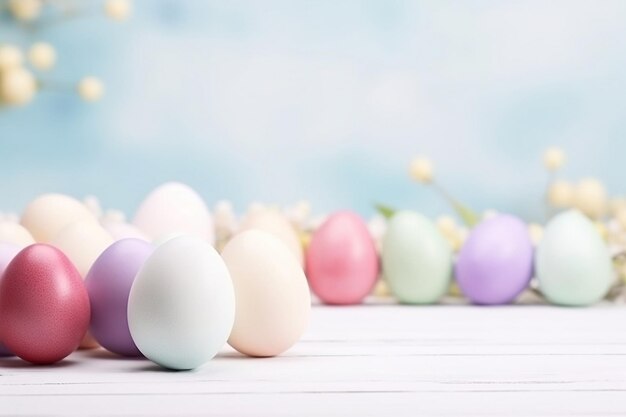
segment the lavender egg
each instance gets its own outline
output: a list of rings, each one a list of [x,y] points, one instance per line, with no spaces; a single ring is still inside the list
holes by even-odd
[[[455,271],[458,284],[464,295],[473,303],[486,305],[505,304],[513,301],[528,285],[533,273],[533,246],[525,223],[516,217],[509,215],[498,215],[485,220],[473,229],[458,255]]]
[[[153,251],[153,246],[145,241],[133,238],[126,238],[118,241],[110,245],[97,259],[89,271],[85,281],[91,304],[91,325],[90,330],[95,339],[107,350],[125,356],[142,356],[131,336],[127,318],[127,309],[130,290],[138,271]]]
[[[4,271],[9,263],[15,256],[20,250],[20,247],[9,243],[0,242],[0,281],[4,272]],[[11,356],[14,354],[8,350],[0,341],[0,357],[5,356]],[[0,320],[2,320],[1,316]]]

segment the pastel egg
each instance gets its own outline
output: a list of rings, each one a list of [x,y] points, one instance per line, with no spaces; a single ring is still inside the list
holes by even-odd
[[[398,211],[388,222],[387,229],[382,242],[382,266],[386,281],[392,294],[402,303],[417,304],[428,304],[437,302],[447,291],[450,285],[452,270],[452,255],[450,246],[432,221],[418,213],[409,211]]]
[[[518,218],[510,215],[498,214],[485,220],[475,227],[469,235],[459,253],[456,265],[456,276],[457,282],[463,294],[473,303],[489,305],[510,303],[528,286],[533,274],[533,244],[526,224]]]
[[[212,217],[203,199],[191,188],[184,184],[176,182],[168,182],[158,187],[147,196],[141,204],[134,217],[133,224],[137,227],[152,240],[157,240],[166,235],[177,234],[186,234],[196,236],[213,243],[214,235]]]
[[[10,243],[16,245],[20,247],[24,247],[35,243],[34,239],[28,230],[20,224],[8,221],[2,221],[0,224],[0,242]]]
[[[203,239],[192,236],[181,236],[172,239],[157,247],[138,272],[131,289],[128,304],[128,322],[131,335],[138,349],[149,359],[163,367],[182,370],[197,368],[209,361],[226,342],[233,326],[235,311],[235,300],[233,286],[228,270],[222,259],[211,245]]]
[[[139,239],[141,240],[148,241],[149,239],[142,231],[132,224],[121,221],[117,221],[103,220],[101,223],[102,227],[107,231],[112,238],[116,241],[129,238]]]
[[[330,215],[322,225],[316,230],[311,239],[306,255],[306,275],[313,292],[325,303],[341,305],[360,303],[372,290],[376,283],[379,270],[378,256],[375,244],[364,222],[357,214],[346,211],[342,211]]]
[[[77,268],[82,277],[86,276],[89,270],[95,261],[106,248],[114,242],[113,238],[110,235],[104,228],[97,223],[86,221],[80,221],[71,223],[61,230],[57,236],[50,243],[60,249],[65,253]]]
[[[69,196],[61,194],[44,194],[29,203],[22,215],[21,223],[32,235],[37,242],[50,243],[65,227],[74,222],[81,221],[97,223],[96,217],[88,210],[86,206],[79,201]]]
[[[235,290],[236,306],[235,322],[228,342],[233,348],[246,355],[262,357],[279,355],[288,349],[299,340],[308,323],[311,305],[310,293],[304,273],[299,263],[282,241],[267,232],[256,230],[249,230],[239,234],[229,241],[222,252],[223,258],[230,272]]]
[[[0,242],[0,281],[2,280],[2,276],[6,268],[10,262],[20,250],[20,247],[13,244],[8,243]],[[2,344],[0,339],[0,356],[12,356],[13,354]],[[0,316],[0,321],[4,320]]]
[[[543,237],[537,248],[535,263],[535,269],[541,292],[552,303],[571,306],[582,306],[592,304],[602,299],[608,292],[614,280],[614,275],[609,250],[592,222],[580,212],[576,210],[570,210],[554,216],[546,226]]]
[[[88,295],[80,275],[70,261],[60,250],[45,244],[34,244],[20,251],[8,265],[0,283],[0,338],[10,350],[23,359],[36,364],[50,364],[63,359],[76,349],[88,328],[90,316],[90,307]]]
[[[302,266],[303,262],[303,250],[300,238],[292,225],[285,216],[278,211],[273,209],[260,208],[249,212],[242,221],[239,228],[239,232],[254,229],[261,230],[271,234],[282,241]]]
[[[91,306],[91,322],[90,331],[99,344],[109,351],[126,356],[137,356],[141,355],[131,336],[128,324],[127,313],[128,300],[133,281],[139,270],[153,250],[153,245],[143,240],[129,238],[117,241],[108,247],[97,259],[91,268],[85,280],[85,284],[89,295]]]

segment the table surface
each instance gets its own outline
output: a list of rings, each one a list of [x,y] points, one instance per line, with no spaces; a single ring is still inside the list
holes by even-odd
[[[174,372],[161,369],[145,360],[119,358],[103,350],[80,351],[55,366],[35,367],[14,358],[0,359],[0,414],[7,415],[257,415],[261,416],[294,415],[359,415],[386,416],[419,415],[626,415],[626,307],[606,305],[577,309],[530,305],[501,307],[441,306],[406,306],[376,304],[350,307],[314,307],[309,328],[303,339],[283,356],[265,359],[246,358],[227,348],[205,367],[191,372]]]

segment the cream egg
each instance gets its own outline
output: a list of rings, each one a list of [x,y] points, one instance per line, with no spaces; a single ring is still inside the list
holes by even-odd
[[[80,221],[97,223],[97,219],[83,203],[69,196],[61,194],[45,194],[40,196],[28,204],[22,215],[20,223],[29,231],[37,242],[50,243],[61,231],[65,227],[74,222]]]
[[[261,207],[251,210],[242,221],[238,230],[241,232],[248,230],[255,229],[264,231],[274,236],[283,242],[289,250],[296,258],[298,262],[302,265],[304,256],[301,241],[292,225],[283,214],[274,209]]]
[[[110,234],[102,227],[97,223],[86,221],[77,221],[68,225],[52,240],[51,244],[61,250],[72,262],[76,267],[83,278],[84,278],[95,261],[106,248],[114,242]]]
[[[228,341],[233,348],[246,355],[262,357],[279,355],[288,349],[299,340],[308,323],[311,305],[310,293],[304,273],[299,263],[282,241],[267,232],[256,230],[248,230],[237,235],[225,246],[222,255],[231,275],[235,291],[236,303],[236,310],[234,326]]]
[[[2,221],[0,224],[0,242],[9,243],[21,247],[29,246],[35,242],[34,238],[26,228],[19,224],[14,222],[6,221]]]

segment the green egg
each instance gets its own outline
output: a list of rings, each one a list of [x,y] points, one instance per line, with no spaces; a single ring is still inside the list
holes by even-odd
[[[554,217],[546,226],[543,238],[537,248],[535,263],[535,271],[541,291],[550,302],[557,304],[571,306],[583,306],[592,304],[605,297],[614,279],[614,273],[608,248],[591,221],[577,210],[569,210]]]
[[[382,249],[382,265],[384,274],[391,291],[400,302],[414,304],[427,304],[437,302],[447,291],[450,285],[452,270],[452,253],[448,243],[438,230],[434,223],[419,213],[407,211],[399,211],[389,221],[387,231],[383,240]]]

